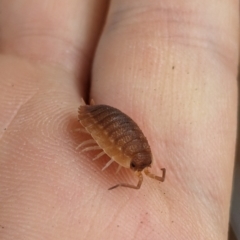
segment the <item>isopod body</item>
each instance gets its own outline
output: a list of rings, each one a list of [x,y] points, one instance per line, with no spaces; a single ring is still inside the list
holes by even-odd
[[[87,105],[83,104],[79,107],[78,116],[79,121],[86,131],[91,135],[93,139],[88,140],[80,144],[81,146],[96,143],[95,146],[88,147],[84,150],[90,150],[101,149],[102,151],[95,159],[105,154],[107,154],[111,159],[106,165],[104,169],[110,165],[114,161],[123,167],[132,169],[139,178],[137,186],[123,183],[118,184],[110,188],[110,190],[119,186],[139,189],[143,181],[142,170],[147,176],[163,182],[165,178],[165,169],[162,169],[162,176],[160,177],[149,172],[148,167],[150,167],[152,163],[152,155],[150,147],[146,138],[141,130],[133,120],[121,111],[113,107],[106,105]]]

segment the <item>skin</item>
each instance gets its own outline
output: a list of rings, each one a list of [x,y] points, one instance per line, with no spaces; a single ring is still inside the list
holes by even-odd
[[[20,0],[16,1],[0,0],[1,47],[0,66],[0,79],[1,83],[0,106],[0,239],[116,239],[163,239],[227,239],[230,201],[235,150],[237,109],[237,81],[239,16],[239,4],[238,0],[226,1],[181,1],[168,0],[111,1],[108,11],[108,2],[103,0],[52,0],[44,1]],[[93,98],[97,104],[107,104],[118,108],[133,118],[142,129],[149,141],[154,157],[151,172],[161,176],[161,168],[166,167],[166,179],[163,184],[145,176],[141,190],[122,188],[107,191],[109,187],[121,182],[136,184],[137,180],[131,170],[123,169],[115,176],[117,165],[113,164],[102,173],[101,169],[109,159],[104,157],[94,162],[90,161],[98,152],[82,153],[74,148],[88,136],[73,131],[78,128],[77,111],[82,96],[86,100]]]

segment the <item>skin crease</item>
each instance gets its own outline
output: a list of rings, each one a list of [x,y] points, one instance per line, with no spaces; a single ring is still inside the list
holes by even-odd
[[[1,83],[0,106],[0,239],[116,239],[163,239],[227,239],[233,166],[235,150],[237,107],[237,83],[239,12],[239,2],[235,0],[229,1],[165,1],[161,0],[117,1],[108,1],[90,0],[34,1],[28,0],[16,1],[0,0],[0,14],[1,34],[0,79]],[[117,165],[113,164],[102,173],[101,169],[109,159],[104,157],[94,162],[90,161],[97,153],[84,154],[74,148],[88,136],[72,131],[79,127],[77,112],[81,97],[92,97],[97,104],[107,104],[120,109],[136,121],[148,139],[154,156],[154,162],[150,171],[159,175],[163,166],[167,170],[165,183],[160,183],[144,176],[143,184],[140,190],[118,188],[111,191],[106,189],[120,182],[137,183],[132,170],[124,169],[115,176]]]

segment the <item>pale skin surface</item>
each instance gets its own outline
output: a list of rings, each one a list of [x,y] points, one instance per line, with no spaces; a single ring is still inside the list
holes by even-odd
[[[1,87],[0,102],[1,143],[0,147],[0,239],[59,239],[152,239],[205,239],[227,239],[229,212],[236,132],[238,41],[238,1],[197,0],[189,1],[142,0],[134,1],[123,0],[112,1],[107,15],[107,1],[95,0],[50,0],[46,1],[34,0],[0,0],[1,41],[0,74]],[[101,172],[108,158],[104,157],[94,162],[90,161],[98,152],[87,154],[74,149],[85,137],[72,131],[78,127],[77,112],[81,97],[93,97],[96,103],[108,104],[120,109],[135,119],[149,140],[155,160],[151,169],[153,173],[161,175],[161,168],[165,167],[167,171],[165,183],[160,183],[145,176],[141,190],[118,188],[111,191],[106,189],[120,182],[137,183],[132,171],[124,168],[115,176],[117,166],[113,165]],[[100,34],[105,17],[106,21],[104,31]],[[86,88],[91,78],[91,89]]]

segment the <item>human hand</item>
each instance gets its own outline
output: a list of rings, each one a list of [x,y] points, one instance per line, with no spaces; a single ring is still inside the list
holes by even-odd
[[[1,86],[0,107],[1,112],[0,177],[0,239],[7,239],[145,239],[227,239],[232,175],[235,148],[237,100],[238,31],[238,3],[233,1],[218,2],[214,1],[132,1],[112,1],[107,14],[107,1],[5,1],[0,1],[1,13],[1,47],[2,53],[0,61]],[[148,138],[154,157],[152,172],[158,174],[164,166],[167,171],[165,183],[161,183],[145,177],[141,190],[120,188],[110,191],[106,189],[120,182],[137,183],[130,169],[124,169],[115,176],[116,164],[101,172],[107,157],[95,162],[90,161],[96,154],[82,154],[75,149],[84,136],[74,131],[78,127],[77,112],[81,97],[89,97],[98,104],[102,103],[117,107],[135,120]],[[96,49],[97,42],[106,16],[106,24]],[[88,90],[90,71],[91,75],[91,86]]]

